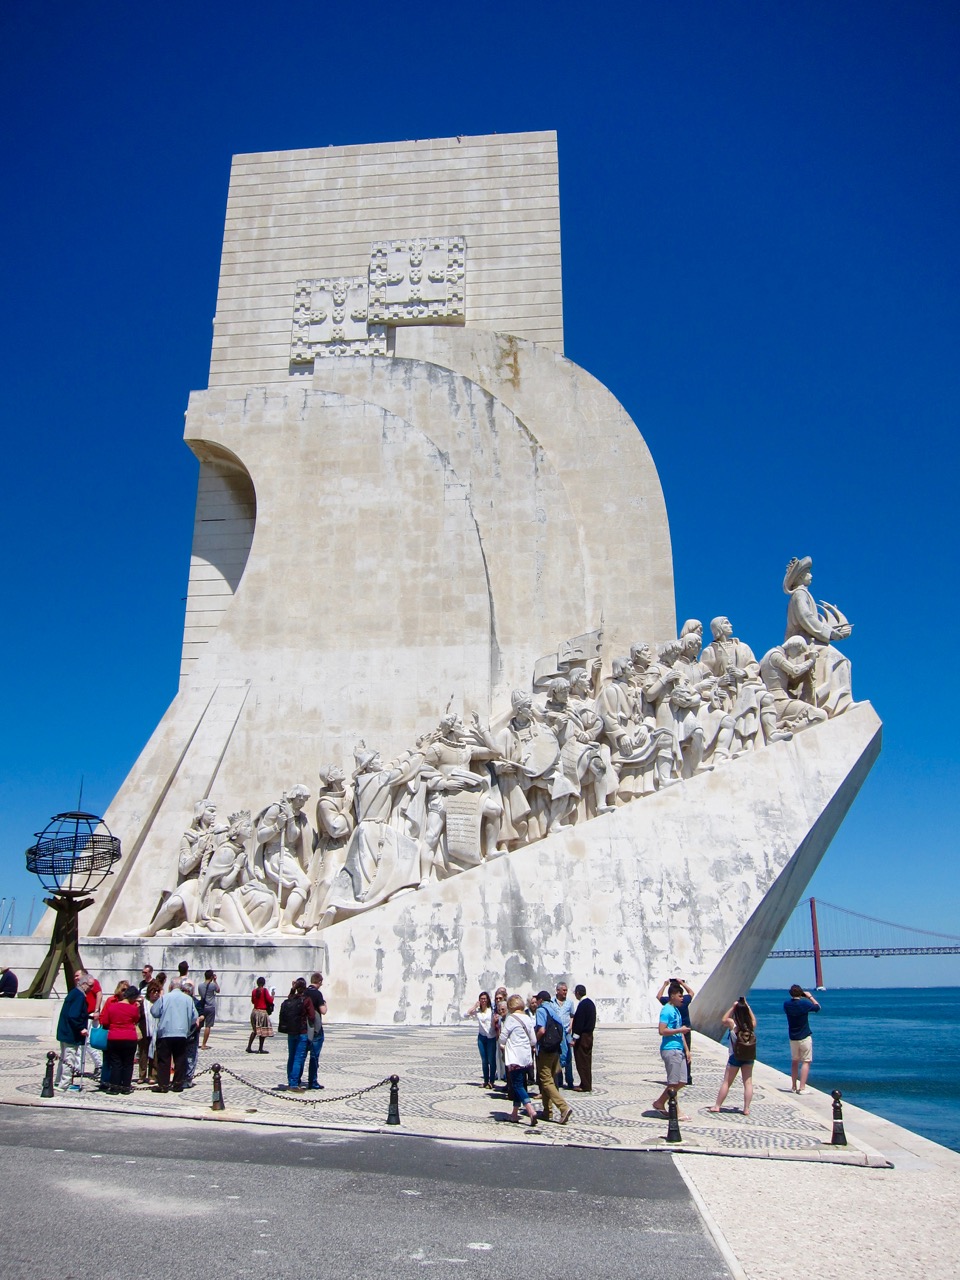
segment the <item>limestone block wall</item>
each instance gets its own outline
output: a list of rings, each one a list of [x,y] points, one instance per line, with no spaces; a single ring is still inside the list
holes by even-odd
[[[288,381],[295,284],[302,278],[366,274],[373,242],[415,236],[464,236],[467,243],[466,327],[513,333],[563,351],[558,172],[556,133],[541,132],[399,142],[241,155],[234,157],[229,188],[209,383],[211,387]]]

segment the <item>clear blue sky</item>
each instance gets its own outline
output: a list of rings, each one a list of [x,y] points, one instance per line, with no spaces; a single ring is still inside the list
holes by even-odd
[[[954,3],[667,3],[361,7],[305,4],[291,11],[248,2],[137,6],[102,0],[31,4],[0,4],[0,244],[0,350],[7,485],[2,509],[7,618],[0,640],[7,682],[2,736],[0,893],[25,905],[37,889],[23,869],[23,850],[52,813],[75,806],[82,774],[85,807],[102,813],[176,690],[197,464],[181,440],[187,393],[206,384],[230,156],[236,152],[549,128],[559,131],[566,353],[612,388],[642,429],[660,471],[673,533],[678,617],[730,614],[739,635],[760,652],[783,636],[783,566],[792,554],[814,555],[816,594],[836,602],[857,625],[849,643],[857,697],[871,699],[885,722],[884,752],[810,888],[823,899],[900,922],[960,934],[956,698],[939,662],[954,659],[959,608],[949,575],[957,561],[960,75],[960,12]],[[960,957],[947,960],[843,962],[827,980],[848,983],[960,982]]]

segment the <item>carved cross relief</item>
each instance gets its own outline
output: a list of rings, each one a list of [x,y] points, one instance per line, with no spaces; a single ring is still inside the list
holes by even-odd
[[[463,324],[465,320],[465,241],[462,237],[433,238],[374,243],[370,265],[370,321],[391,325],[452,323]]]
[[[463,324],[465,320],[465,239],[461,237],[427,237],[374,243],[366,276],[298,280],[295,295],[290,360],[291,366],[312,365],[317,357],[388,354],[387,328],[412,324]]]

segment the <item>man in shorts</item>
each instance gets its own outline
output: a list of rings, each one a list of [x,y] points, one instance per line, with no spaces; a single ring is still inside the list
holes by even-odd
[[[671,982],[679,983],[684,991],[683,999],[678,1007],[681,1015],[687,1066],[687,1083],[692,1083],[692,1041],[689,1008],[695,993],[691,986],[683,979],[676,976],[674,978],[665,980],[657,994],[657,998],[661,1006],[665,1006],[669,1003],[666,992]]]
[[[666,1069],[667,1083],[659,1098],[652,1104],[653,1110],[666,1115],[666,1105],[670,1092],[678,1093],[688,1082],[685,1040],[682,1031],[683,1026],[680,1008],[685,992],[683,986],[677,981],[671,981],[667,995],[667,1004],[662,1008],[658,1028],[661,1039],[660,1055]],[[690,1116],[678,1115],[680,1120],[689,1120]]]
[[[791,1071],[792,1091],[801,1094],[805,1091],[808,1076],[812,1059],[812,1035],[809,1023],[809,1013],[820,1011],[821,1006],[809,991],[804,990],[798,983],[790,987],[790,998],[784,1002],[784,1011],[787,1018],[791,1055]]]

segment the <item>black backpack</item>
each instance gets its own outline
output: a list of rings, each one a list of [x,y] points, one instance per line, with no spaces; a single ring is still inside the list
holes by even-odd
[[[563,1026],[551,1013],[548,1009],[545,1009],[546,1015],[546,1022],[543,1035],[540,1040],[539,1048],[542,1052],[553,1053],[560,1051],[563,1038]]]
[[[295,996],[284,999],[280,1006],[278,1025],[278,1030],[282,1033],[296,1035],[301,1033],[304,1019],[304,1004],[302,996]]]

